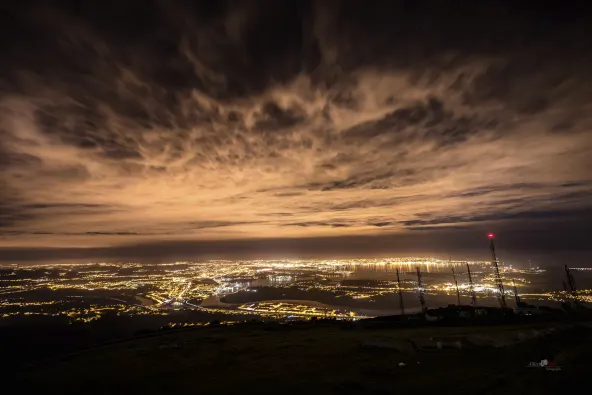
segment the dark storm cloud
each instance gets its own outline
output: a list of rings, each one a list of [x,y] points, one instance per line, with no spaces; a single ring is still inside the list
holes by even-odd
[[[203,229],[216,228],[234,226],[241,225],[259,223],[263,221],[250,221],[246,222],[234,221],[199,221],[197,222],[191,222],[187,223],[187,227],[193,229]]]
[[[271,213],[264,213],[259,215],[264,217],[268,216],[277,217],[289,217],[294,215],[293,213],[289,213],[285,212],[273,213],[273,212]]]
[[[471,198],[469,197],[481,196],[493,193],[500,192],[514,191],[526,188],[529,189],[536,189],[544,187],[544,185],[538,184],[534,184],[518,183],[520,184],[508,185],[489,186],[487,187],[477,188],[463,192],[457,195],[452,196]]]
[[[101,235],[116,235],[120,236],[124,235],[139,235],[139,233],[133,232],[85,232],[86,235],[94,235],[92,236]]]
[[[17,167],[23,167],[21,168],[31,167],[37,165],[41,165],[41,160],[36,157],[31,155],[18,153],[8,152],[4,152],[0,150],[0,168]]]
[[[370,223],[370,225],[377,227],[385,227],[390,225],[394,223],[392,222],[388,221],[390,222],[382,222]]]
[[[409,230],[418,231],[458,231],[474,229],[476,228],[469,226],[441,225],[436,227],[432,226],[409,226],[408,228]]]
[[[456,139],[461,140],[464,134],[476,131],[476,126],[470,127],[469,120],[464,117],[457,118],[450,112],[445,111],[442,101],[432,97],[424,103],[417,103],[406,108],[400,108],[386,115],[382,119],[361,124],[343,132],[344,138],[354,140],[374,138],[386,134],[392,136],[393,142],[404,142],[412,138],[422,139],[432,137],[452,140]],[[419,130],[425,134],[417,134],[417,126],[422,126]]]
[[[105,205],[96,204],[66,203],[56,203],[52,204],[30,204],[22,206],[27,209],[37,209],[58,208],[93,208],[104,207]]]
[[[83,232],[79,233],[73,232],[43,232],[37,231],[31,232],[9,231],[0,231],[0,235],[12,235],[16,236],[39,235],[67,236],[127,236],[148,235],[144,234],[135,232],[103,232],[99,231],[93,232]]]
[[[332,228],[349,227],[353,225],[349,224],[340,222],[327,221],[329,222],[319,221],[308,221],[310,222],[289,223],[282,225],[285,226],[310,227],[334,227]]]
[[[298,108],[293,108],[283,109],[276,103],[272,102],[268,102],[263,105],[261,112],[255,114],[255,128],[264,131],[270,131],[277,132],[296,125],[304,121],[305,119],[304,113]]]
[[[114,1],[56,5],[37,1],[14,4],[0,12],[0,169],[2,246],[56,245],[95,246],[192,238],[233,240],[256,237],[288,238],[395,233],[399,236],[421,233],[479,231],[488,226],[534,226],[561,220],[576,225],[590,217],[582,214],[592,207],[592,149],[590,108],[592,53],[588,15],[575,7],[524,6],[515,2],[472,2],[459,7],[435,1],[357,3],[356,2],[270,1],[256,2]]]
[[[561,211],[552,210],[548,211],[533,211],[509,213],[498,213],[486,215],[463,217],[454,216],[433,218],[434,219],[402,221],[402,224],[407,226],[424,225],[431,225],[455,223],[465,223],[489,221],[493,220],[516,219],[551,219],[567,217],[574,217],[581,214],[581,212],[569,211]],[[586,213],[590,210],[585,210],[582,212]]]

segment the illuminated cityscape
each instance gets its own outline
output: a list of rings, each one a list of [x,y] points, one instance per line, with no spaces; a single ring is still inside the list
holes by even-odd
[[[418,310],[416,267],[423,273],[423,289],[429,307],[438,307],[456,303],[456,286],[450,270],[455,267],[461,304],[470,304],[471,285],[465,272],[467,263],[471,268],[473,288],[479,305],[495,306],[498,290],[494,271],[488,261],[446,261],[437,259],[408,257],[387,259],[302,260],[240,260],[236,261],[210,260],[152,265],[133,263],[99,263],[23,266],[5,265],[0,270],[0,322],[58,317],[69,322],[92,322],[108,316],[161,318],[159,322],[174,324],[195,324],[211,320],[241,321],[253,319],[295,319],[326,318],[349,319],[398,314],[396,271],[401,273],[400,289],[410,312]],[[546,287],[542,280],[545,270],[531,267],[523,268],[501,265],[501,277],[506,284],[514,283],[523,301],[546,304],[575,299],[589,303],[592,299],[590,289],[574,293]],[[506,298],[514,295],[513,287],[506,287]]]

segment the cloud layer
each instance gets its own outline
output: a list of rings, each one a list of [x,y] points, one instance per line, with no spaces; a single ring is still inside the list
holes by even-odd
[[[44,2],[10,9],[3,25],[0,76],[0,166],[2,189],[0,201],[0,247],[45,246],[96,247],[179,240],[282,238],[400,234],[473,229],[505,229],[536,230],[560,223],[563,229],[588,227],[592,211],[591,67],[589,23],[579,11],[524,10],[500,2],[472,6],[461,14],[440,2],[378,3],[371,7],[334,2],[217,2],[213,5],[158,1],[146,7],[145,2],[91,3],[75,8],[47,8]]]

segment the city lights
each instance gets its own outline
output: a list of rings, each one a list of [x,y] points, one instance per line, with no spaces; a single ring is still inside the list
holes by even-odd
[[[436,307],[441,299],[457,294],[450,270],[454,265],[459,281],[458,288],[462,298],[467,298],[471,291],[464,268],[469,264],[473,273],[473,287],[479,300],[494,299],[499,292],[495,284],[495,277],[487,261],[452,261],[421,257],[403,257],[378,259],[302,260],[294,259],[272,260],[217,260],[187,261],[150,265],[129,262],[41,265],[25,267],[7,266],[0,269],[0,317],[6,319],[23,316],[62,317],[72,322],[91,322],[109,315],[124,316],[166,316],[187,312],[225,316],[258,317],[280,319],[290,317],[305,319],[313,317],[348,319],[387,314],[395,308],[386,301],[398,292],[395,275],[397,268],[403,276],[400,290],[414,301],[418,290],[415,272],[417,266],[426,275],[422,290],[426,296],[428,304]],[[543,270],[536,268],[521,269],[502,264],[501,275],[504,282],[513,280],[521,291],[534,298],[556,300],[563,295],[532,289],[534,281]],[[322,303],[316,298],[325,298]]]

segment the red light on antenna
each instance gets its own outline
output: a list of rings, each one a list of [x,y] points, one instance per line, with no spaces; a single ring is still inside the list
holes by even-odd
[[[488,236],[490,239],[494,238],[494,234],[493,233],[489,233]]]

